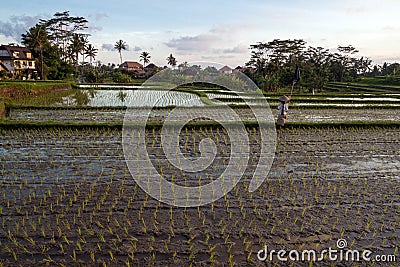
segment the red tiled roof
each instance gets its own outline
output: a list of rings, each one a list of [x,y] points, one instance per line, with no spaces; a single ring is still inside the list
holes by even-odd
[[[233,69],[228,66],[226,64],[225,66],[219,69],[219,71],[230,71]]]
[[[158,68],[155,64],[152,63],[148,64],[145,68],[145,69],[149,69]]]
[[[122,66],[120,67],[133,68],[143,68],[142,64],[138,63],[139,62],[130,61],[126,61],[120,65]]]

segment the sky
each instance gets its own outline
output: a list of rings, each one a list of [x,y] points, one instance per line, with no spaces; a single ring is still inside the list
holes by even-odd
[[[400,8],[399,0],[278,0],[204,0],[200,1],[186,0],[127,0],[123,1],[117,0],[56,0],[18,0],[10,1],[0,0],[0,44],[16,43],[20,42],[20,35],[37,23],[39,19],[49,19],[57,12],[70,11],[70,16],[84,16],[89,22],[86,32],[91,34],[89,41],[99,50],[96,60],[100,60],[103,64],[120,62],[119,53],[112,48],[120,38],[128,44],[129,49],[122,52],[123,61],[139,61],[140,52],[147,51],[151,56],[151,62],[161,66],[167,65],[166,58],[172,53],[179,63],[200,61],[215,62],[233,67],[244,64],[249,60],[250,54],[249,46],[258,42],[267,42],[276,39],[304,39],[309,46],[320,46],[335,52],[338,45],[352,45],[360,51],[358,56],[367,56],[377,64],[385,62],[400,62],[400,27],[398,12]]]

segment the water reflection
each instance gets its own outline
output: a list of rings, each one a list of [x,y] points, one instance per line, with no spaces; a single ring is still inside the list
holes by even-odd
[[[74,95],[74,97],[76,105],[81,106],[83,106],[88,105],[89,101],[89,95],[88,91],[84,91],[78,90]]]
[[[198,95],[190,93],[174,91],[152,90],[99,90],[92,89],[88,90],[77,90],[71,95],[62,99],[62,103],[58,104],[73,106],[108,106],[113,107],[117,106],[138,107],[154,107],[177,106],[187,107],[196,106],[204,106],[204,104]]]
[[[127,93],[122,92],[124,91],[119,91],[118,94],[119,95],[117,95],[121,102],[125,102],[125,98],[127,97]]]

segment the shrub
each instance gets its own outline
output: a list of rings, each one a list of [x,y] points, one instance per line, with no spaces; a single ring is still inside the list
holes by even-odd
[[[132,81],[132,79],[126,74],[124,74],[120,72],[115,72],[113,76],[113,82],[118,83],[131,83]]]
[[[8,77],[7,72],[6,70],[1,70],[0,73],[0,80],[3,79],[4,79]]]

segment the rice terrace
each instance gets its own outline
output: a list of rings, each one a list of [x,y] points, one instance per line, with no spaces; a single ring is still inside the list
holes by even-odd
[[[278,1],[179,1],[126,1],[122,3],[71,1],[71,11],[63,11],[66,4],[59,1],[44,1],[41,6],[27,1],[22,5],[10,1],[0,14],[0,266],[239,266],[355,266],[400,266],[400,69],[398,50],[398,17],[399,3],[387,0],[376,3],[366,0],[358,4],[351,1],[293,1],[287,6]]]
[[[293,95],[289,122],[283,127],[277,129],[277,144],[274,162],[264,182],[258,190],[249,194],[248,187],[259,156],[259,129],[247,105],[229,103],[245,123],[250,142],[250,159],[243,178],[227,195],[215,202],[199,207],[175,207],[159,202],[148,195],[135,183],[127,168],[122,148],[122,122],[125,110],[117,100],[119,94],[130,95],[143,93],[145,89],[125,89],[121,86],[117,89],[111,87],[58,90],[35,98],[27,97],[5,104],[6,118],[2,121],[0,154],[2,171],[1,188],[1,264],[5,266],[14,265],[77,265],[86,263],[96,265],[181,265],[189,263],[200,265],[260,265],[256,253],[266,245],[280,249],[316,249],[335,245],[336,240],[341,238],[349,241],[348,248],[364,248],[381,254],[398,255],[400,202],[399,163],[399,121],[397,100],[400,96],[396,88],[383,88],[376,92],[326,93],[318,95]],[[195,185],[209,182],[220,175],[229,158],[230,142],[223,128],[211,121],[199,119],[188,124],[179,134],[181,151],[185,156],[195,158],[199,156],[200,140],[210,137],[217,145],[217,154],[213,164],[202,173],[201,178],[178,170],[166,162],[160,143],[161,125],[173,108],[162,103],[152,110],[146,133],[146,148],[156,168],[177,183]],[[231,95],[220,89],[193,85],[166,95],[173,105],[177,105],[186,99],[198,99],[192,107],[183,107],[182,120],[190,113],[201,113],[207,108],[215,112],[224,104],[212,105],[213,98],[230,99]],[[108,106],[90,105],[110,92],[114,92]],[[276,95],[271,94],[270,107],[276,107]],[[139,105],[135,109],[139,117],[142,110]],[[293,262],[292,266],[302,266],[304,262]],[[86,99],[86,103],[78,104],[80,98]],[[207,96],[207,101],[201,102],[203,94]]]

